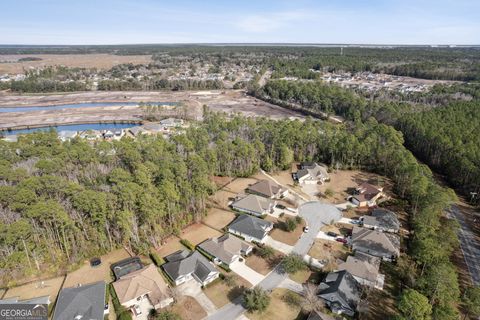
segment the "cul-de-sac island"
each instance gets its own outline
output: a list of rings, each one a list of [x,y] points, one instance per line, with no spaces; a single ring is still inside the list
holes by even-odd
[[[430,3],[428,15],[424,3],[368,4],[375,13],[398,16],[411,6],[417,28],[393,20],[357,19],[358,4],[299,3],[301,10],[280,2],[221,4],[210,1],[188,13],[186,4],[134,1],[97,3],[101,19],[83,3],[69,4],[54,0],[10,3],[0,15],[0,75],[0,320],[201,320],[354,320],[439,320],[480,319],[480,59],[480,23],[470,15],[480,9],[474,1]],[[135,33],[109,16],[136,19]],[[37,13],[52,17],[50,22],[36,20]],[[338,41],[328,44],[327,28]],[[465,23],[451,32],[449,23]],[[375,35],[365,20],[378,27]],[[64,16],[53,18],[53,8]],[[166,44],[115,44],[117,43],[170,43]]]

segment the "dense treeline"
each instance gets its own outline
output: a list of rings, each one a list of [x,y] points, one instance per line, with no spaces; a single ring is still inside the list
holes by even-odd
[[[480,102],[461,102],[424,112],[406,115],[399,120],[399,127],[406,137],[407,146],[424,161],[441,173],[446,175],[454,186],[467,192],[480,192],[480,140],[478,135],[480,131]]]
[[[156,79],[145,81],[141,81],[133,79],[129,79],[127,80],[105,80],[99,81],[97,89],[101,91],[113,91],[144,90],[171,90],[175,91],[182,90],[191,90],[214,89],[223,89],[223,82],[219,80],[178,80]]]
[[[36,93],[49,92],[65,92],[84,91],[88,90],[88,86],[85,82],[75,81],[64,82],[57,80],[48,79],[42,78],[37,78],[33,79],[30,79],[18,81],[11,81],[9,88],[10,89],[15,92],[32,92]]]
[[[0,247],[2,278],[4,282],[28,272],[37,272],[46,266],[72,263],[84,257],[122,245],[132,246],[141,253],[189,223],[201,218],[205,210],[207,196],[214,190],[208,178],[212,175],[250,176],[260,168],[267,170],[288,168],[293,160],[315,160],[346,168],[360,168],[389,176],[394,181],[397,194],[410,201],[415,234],[411,249],[422,273],[413,264],[415,286],[431,299],[435,312],[456,312],[453,304],[458,288],[454,273],[449,274],[449,283],[435,271],[440,267],[450,268],[448,257],[456,242],[454,227],[449,223],[440,223],[443,209],[451,198],[451,194],[434,183],[429,168],[419,164],[410,152],[404,148],[402,135],[390,126],[380,124],[373,120],[344,127],[309,119],[305,122],[285,120],[281,121],[236,117],[229,121],[223,116],[206,111],[204,123],[190,129],[184,134],[167,141],[160,137],[143,137],[135,141],[125,138],[116,142],[99,142],[93,145],[79,138],[67,143],[59,143],[55,133],[37,133],[21,137],[17,143],[0,142],[1,162],[0,168],[1,194],[0,203]],[[429,290],[441,285],[451,286],[449,303],[445,291]]]

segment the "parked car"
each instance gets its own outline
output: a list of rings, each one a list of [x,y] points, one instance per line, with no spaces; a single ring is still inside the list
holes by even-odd
[[[362,223],[360,222],[362,221],[358,220],[351,219],[350,222],[352,224],[358,225]]]
[[[308,225],[307,227],[306,225],[303,229],[304,232],[307,233],[308,233],[309,229]]]
[[[281,204],[277,204],[276,207],[277,208],[283,210],[287,208],[285,206]]]
[[[93,257],[90,261],[90,265],[91,267],[95,267],[100,266],[102,262],[100,258],[96,257],[94,259]]]
[[[327,231],[327,235],[332,237],[336,237],[339,235],[334,232],[330,232],[332,231],[328,232]]]
[[[339,238],[334,239],[338,242],[340,242],[346,244],[347,243],[347,239],[339,237]]]

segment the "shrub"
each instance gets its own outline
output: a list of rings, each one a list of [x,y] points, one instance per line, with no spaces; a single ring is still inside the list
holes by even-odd
[[[279,215],[280,218],[284,216],[285,214],[285,212],[281,212]]]
[[[270,303],[270,298],[266,291],[259,287],[255,287],[252,289],[246,290],[243,295],[244,303],[246,309],[252,312],[257,311],[262,312],[266,310]]]
[[[291,253],[283,258],[282,263],[283,270],[287,273],[290,274],[296,273],[298,271],[303,270],[307,267],[301,256],[297,254],[293,253]]]
[[[156,320],[182,320],[182,318],[177,314],[170,311],[161,311],[153,318]]]
[[[330,197],[334,195],[334,191],[332,189],[328,188],[327,188],[324,193],[326,197]]]
[[[224,280],[226,285],[229,287],[234,287],[236,284],[235,277],[232,275],[224,275],[223,281]]]
[[[295,230],[297,226],[297,224],[295,220],[291,218],[287,218],[284,223],[285,230],[289,232],[291,232]]]
[[[269,259],[273,257],[275,254],[275,252],[273,248],[267,245],[263,245],[265,246],[258,247],[256,250],[258,255],[263,258],[265,259]]]
[[[301,305],[302,301],[302,299],[300,295],[296,293],[291,291],[288,291],[283,295],[282,300],[285,302],[289,305],[293,307]]]
[[[183,245],[189,249],[193,251],[194,249],[195,251],[195,245],[192,244],[189,240],[185,239],[181,239],[180,242]]]
[[[296,216],[295,218],[295,222],[298,224],[302,223],[303,222],[303,218],[299,216]]]
[[[150,257],[151,259],[157,267],[159,267],[165,263],[165,260],[161,257],[156,252],[152,251],[150,253]]]

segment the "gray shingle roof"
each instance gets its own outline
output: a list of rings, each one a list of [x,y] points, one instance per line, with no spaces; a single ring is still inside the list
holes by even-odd
[[[205,251],[211,255],[219,259],[223,262],[230,264],[232,260],[235,255],[240,255],[242,251],[248,251],[246,250],[252,246],[235,236],[229,234],[225,234],[217,238],[208,239],[200,244],[198,246]]]
[[[338,271],[329,273],[319,286],[318,296],[332,303],[339,304],[345,309],[349,309],[355,311],[360,300],[361,293],[359,284],[348,271]]]
[[[237,217],[229,226],[229,228],[238,232],[248,235],[257,239],[262,239],[267,234],[269,229],[273,228],[273,223],[265,220],[248,215],[242,214]]]
[[[400,228],[400,223],[395,213],[389,210],[383,209],[374,209],[371,216],[365,216],[363,219],[365,224],[366,224],[387,230],[390,229],[398,231]]]
[[[82,319],[95,320],[103,320],[104,315],[105,295],[105,282],[101,281],[95,283],[72,288],[65,288],[60,291],[57,301],[53,318],[53,320],[71,320],[76,318],[82,316]]]
[[[190,254],[186,255],[183,253],[176,253],[166,257],[166,258],[170,257],[174,255],[179,259],[168,260],[169,262],[165,263],[162,267],[169,276],[174,280],[181,276],[187,275],[192,273],[196,275],[202,281],[212,272],[217,272],[214,266],[203,256],[197,251],[195,251]],[[186,258],[179,258],[183,256]]]
[[[374,252],[380,252],[386,255],[398,256],[400,251],[400,239],[397,235],[381,232],[377,230],[372,230],[365,228],[354,226],[352,233],[352,246],[354,250],[357,250],[374,255]]]

